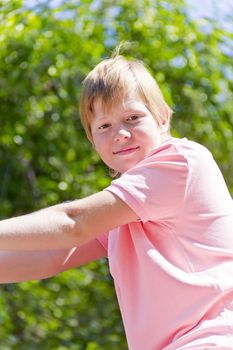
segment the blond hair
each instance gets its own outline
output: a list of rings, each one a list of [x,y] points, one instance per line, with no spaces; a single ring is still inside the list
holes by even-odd
[[[87,135],[88,139],[92,141],[91,124],[93,117],[93,103],[95,98],[100,98],[105,109],[109,110],[117,102],[122,100],[130,93],[135,93],[143,102],[160,126],[164,119],[170,118],[172,114],[172,110],[165,101],[161,91],[157,83],[141,61],[135,60],[130,61],[121,55],[116,55],[115,57],[104,60],[95,67],[87,76],[83,82],[83,86],[80,101],[80,118]]]

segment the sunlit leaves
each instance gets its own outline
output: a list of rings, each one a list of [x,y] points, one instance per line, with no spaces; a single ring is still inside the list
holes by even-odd
[[[83,78],[101,59],[111,54],[116,44],[123,40],[131,43],[125,52],[127,56],[143,59],[160,85],[168,102],[175,111],[172,124],[173,135],[184,136],[199,141],[210,148],[223,171],[228,184],[233,194],[233,113],[233,71],[232,62],[233,50],[232,17],[226,31],[213,20],[192,21],[183,1],[142,0],[138,1],[77,0],[63,1],[42,1],[15,1],[0,1],[0,192],[1,204],[0,209],[1,217],[19,214],[59,202],[88,195],[107,186],[109,182],[108,170],[102,165],[92,147],[86,139],[78,117],[78,99]],[[1,349],[75,350],[126,349],[125,339],[112,285],[105,262],[101,261],[80,269],[66,272],[52,279],[40,282],[30,282],[0,287],[0,319]]]

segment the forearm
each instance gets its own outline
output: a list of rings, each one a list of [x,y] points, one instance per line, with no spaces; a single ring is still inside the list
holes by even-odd
[[[14,251],[0,251],[0,284],[7,283],[13,283],[32,280],[44,279],[55,275],[66,270],[83,265],[95,260],[106,257],[106,251],[99,242],[95,239],[77,248],[75,247],[71,249],[42,251],[24,251],[20,252]]]
[[[4,251],[0,251],[0,284],[13,283],[25,281],[36,280],[44,279],[55,275],[60,272],[62,266],[62,262],[58,263],[53,257],[53,252],[45,251],[26,251],[20,252]],[[63,261],[67,255],[67,252],[61,252],[64,256]]]

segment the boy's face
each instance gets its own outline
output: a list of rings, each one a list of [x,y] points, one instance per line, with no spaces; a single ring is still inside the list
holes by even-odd
[[[95,99],[93,105],[93,118],[91,128],[93,144],[97,152],[106,165],[119,173],[123,173],[133,167],[146,157],[155,147],[159,146],[168,130],[168,120],[163,122],[162,126],[159,126],[157,122],[141,100],[133,95],[115,104],[110,111],[106,111],[102,105],[102,101],[99,97]]]

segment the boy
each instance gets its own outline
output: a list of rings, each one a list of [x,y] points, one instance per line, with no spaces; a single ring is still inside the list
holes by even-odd
[[[209,151],[202,146],[186,139],[176,139],[170,136],[169,125],[172,112],[164,100],[157,84],[141,62],[127,60],[120,55],[101,63],[89,74],[84,82],[80,105],[81,117],[88,138],[102,159],[118,176],[105,190],[83,199],[50,207],[28,215],[2,221],[0,225],[0,249],[25,250],[30,252],[5,253],[5,264],[12,266],[11,259],[18,261],[20,278],[11,273],[14,280],[46,277],[46,263],[50,268],[49,275],[103,256],[108,256],[110,268],[114,281],[130,350],[225,349],[232,349],[233,339],[233,237],[233,212],[232,201],[221,174]],[[25,267],[28,261],[37,269],[33,272]],[[41,268],[37,265],[42,256],[44,260]]]

